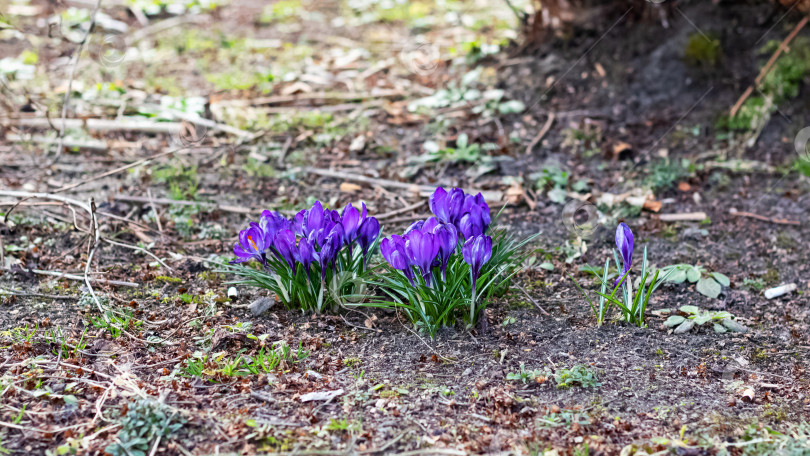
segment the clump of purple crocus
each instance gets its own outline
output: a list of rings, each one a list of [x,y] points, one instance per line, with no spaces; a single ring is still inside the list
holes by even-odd
[[[348,258],[351,262],[351,252],[356,241],[362,252],[364,267],[371,246],[380,234],[380,224],[376,218],[368,216],[366,206],[362,203],[362,212],[348,203],[341,213],[325,208],[317,200],[312,208],[300,211],[291,219],[287,219],[277,212],[263,211],[258,222],[251,222],[248,229],[240,231],[239,240],[234,246],[233,252],[236,257],[231,263],[240,263],[255,260],[270,268],[267,257],[273,255],[290,269],[294,277],[297,270],[297,265],[301,265],[308,279],[311,265],[316,264],[320,266],[321,280],[324,281],[328,267],[336,270],[338,257],[344,246],[348,248]]]
[[[446,281],[446,271],[450,258],[459,250],[459,240],[465,243],[462,249],[464,261],[471,266],[473,291],[483,265],[489,260],[492,254],[492,238],[485,235],[491,223],[490,210],[481,194],[467,196],[462,189],[454,188],[448,192],[439,186],[430,197],[429,204],[434,217],[413,223],[402,236],[394,235],[383,240],[381,244],[381,254],[394,269],[400,270],[414,285],[414,268],[424,279],[427,286],[431,286],[435,267],[441,271],[441,281]]]

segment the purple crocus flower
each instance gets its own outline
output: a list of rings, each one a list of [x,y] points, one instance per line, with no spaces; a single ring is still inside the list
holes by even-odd
[[[294,233],[309,238],[312,232],[316,232],[323,227],[324,217],[330,215],[325,213],[320,201],[316,201],[310,209],[300,211],[294,218],[292,225]]]
[[[277,212],[272,212],[268,210],[264,210],[261,214],[259,222],[259,225],[263,231],[265,236],[265,245],[268,247],[273,244],[277,232],[283,229],[289,228],[290,223],[287,219]]]
[[[315,250],[311,242],[306,238],[301,238],[298,242],[298,248],[292,252],[295,260],[303,265],[304,270],[307,275],[307,279],[309,279],[309,275],[308,273],[312,262],[318,260],[318,254]]]
[[[315,233],[314,237],[317,241],[317,245],[322,246],[324,245],[325,239],[333,230],[336,225],[341,224],[340,214],[336,211],[332,211],[327,209],[323,211],[323,216],[320,227],[314,229],[311,233]],[[341,227],[344,228],[342,232],[345,238],[345,227]],[[345,239],[341,239],[342,243]]]
[[[452,223],[457,224],[463,213],[466,196],[463,190],[459,188],[453,188],[449,193],[447,199],[447,203],[449,215],[449,222]]]
[[[430,286],[430,280],[432,265],[439,251],[439,244],[436,239],[434,234],[416,230],[409,233],[405,238],[405,249],[411,264],[418,267],[426,283]]]
[[[469,211],[463,214],[457,224],[458,231],[462,234],[465,239],[469,239],[484,234],[486,229],[484,213],[480,206],[476,205],[472,205],[469,210]]]
[[[470,195],[466,195],[463,207],[462,212],[469,212],[473,206],[478,206],[481,210],[481,215],[484,228],[483,231],[485,233],[491,222],[490,208],[486,203],[482,194],[480,192],[474,196]]]
[[[492,255],[492,239],[490,236],[480,235],[479,236],[468,238],[462,247],[462,253],[464,261],[470,265],[473,291],[475,293],[476,283],[483,265],[489,261]]]
[[[357,237],[357,233],[361,223],[362,223],[360,212],[358,209],[353,207],[351,203],[348,203],[344,208],[341,215],[341,222],[343,225],[346,237],[345,242],[347,246],[350,246]]]
[[[296,271],[295,264],[295,255],[297,254],[296,237],[292,230],[288,228],[280,231],[276,234],[274,245],[277,257],[288,264],[294,275]]]
[[[439,246],[438,257],[439,265],[442,272],[442,279],[446,281],[446,270],[450,258],[457,248],[458,236],[456,227],[452,224],[439,222],[435,217],[430,217],[423,225],[422,230],[433,233]]]
[[[429,206],[432,212],[440,221],[447,222],[449,221],[449,212],[447,206],[447,191],[442,187],[437,187],[436,189],[429,198]]]
[[[380,225],[378,220],[374,217],[368,217],[363,221],[358,230],[357,239],[362,251],[364,259],[364,267],[365,265],[365,260],[369,247],[372,245],[379,235],[380,231]]]
[[[464,261],[470,265],[472,289],[470,311],[470,323],[474,322],[477,311],[476,298],[476,285],[483,265],[489,261],[492,255],[492,239],[490,236],[480,235],[479,236],[468,238],[462,247],[462,253]],[[483,319],[484,325],[487,320]]]
[[[394,269],[401,270],[413,286],[414,284],[413,275],[409,258],[406,252],[405,245],[406,241],[399,235],[392,235],[391,238],[386,238],[381,241],[380,248],[381,253],[385,259]]]
[[[238,257],[229,263],[233,264],[245,262],[254,259],[260,262],[265,266],[267,266],[265,250],[267,246],[265,240],[264,232],[258,224],[253,221],[248,229],[240,231],[239,236],[239,241],[234,244],[233,253]]]
[[[634,236],[630,228],[623,222],[618,225],[615,236],[615,242],[621,256],[623,265],[622,270],[614,285],[616,286],[630,269],[632,261],[634,242]]]
[[[339,222],[333,226],[328,234],[324,238],[318,257],[321,269],[322,283],[325,279],[326,271],[330,264],[331,263],[333,267],[343,243],[343,241],[345,234],[343,227]]]
[[[462,189],[458,188],[453,188],[449,193],[439,186],[430,197],[429,202],[430,209],[439,221],[446,223],[456,223],[461,216],[464,208],[465,195]]]

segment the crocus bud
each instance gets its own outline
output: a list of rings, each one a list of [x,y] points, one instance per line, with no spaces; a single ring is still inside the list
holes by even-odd
[[[483,265],[489,261],[492,255],[492,238],[489,236],[480,235],[478,236],[469,238],[462,247],[462,253],[464,261],[470,265],[473,285],[474,288]]]
[[[623,222],[618,225],[615,236],[615,240],[616,246],[622,259],[622,271],[616,281],[614,286],[618,284],[625,275],[631,268],[634,244],[634,236],[630,228]]]

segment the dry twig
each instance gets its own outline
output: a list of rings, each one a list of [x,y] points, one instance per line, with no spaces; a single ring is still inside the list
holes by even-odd
[[[798,221],[789,220],[787,219],[775,218],[764,216],[758,214],[747,212],[737,211],[732,208],[729,212],[730,215],[735,216],[747,217],[776,224],[789,225],[799,226],[801,223]]]
[[[764,79],[770,72],[781,54],[787,50],[790,43],[807,24],[810,16],[805,16],[794,28],[790,34],[785,38],[760,72],[756,79],[754,84],[749,86],[746,90],[740,97],[731,109],[730,116],[734,118],[748,97],[752,94],[754,89],[762,83]]]

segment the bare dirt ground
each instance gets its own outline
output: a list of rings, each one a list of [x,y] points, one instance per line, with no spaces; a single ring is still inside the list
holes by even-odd
[[[519,47],[514,14],[505,4],[442,2],[393,3],[283,1],[267,5],[238,0],[213,8],[193,2],[180,11],[164,6],[156,10],[114,3],[64,5],[36,0],[2,5],[2,96],[0,272],[0,451],[9,454],[451,454],[808,454],[810,450],[809,303],[807,210],[810,206],[807,155],[794,145],[798,132],[810,124],[809,72],[778,80],[777,89],[796,86],[746,128],[729,128],[725,116],[802,16],[763,3],[678,2],[664,17],[636,7],[611,10],[589,27],[566,30],[538,47]],[[526,270],[487,308],[488,332],[443,328],[434,341],[414,330],[401,314],[365,308],[318,316],[277,305],[257,316],[247,307],[267,291],[237,286],[238,297],[228,297],[229,280],[211,262],[230,259],[235,235],[264,208],[293,213],[319,200],[335,208],[363,200],[391,235],[429,213],[421,186],[484,189],[501,215],[496,223],[523,237],[538,233]],[[688,263],[730,278],[717,298],[704,297],[691,282],[664,285],[653,298],[646,329],[614,321],[597,328],[591,310],[567,274],[592,291],[596,283],[583,266],[601,266],[613,248],[613,228],[625,220],[655,266]],[[748,332],[718,334],[708,325],[680,335],[663,325],[669,310],[685,305],[732,313]],[[257,376],[239,362],[275,345],[280,364]],[[87,262],[94,292],[124,330],[107,327],[84,279]],[[565,387],[560,376],[575,367],[596,378]],[[57,152],[65,93],[71,92],[62,151]],[[801,53],[810,31],[804,28],[783,60]],[[771,300],[762,291],[791,283],[797,289]],[[76,52],[92,16],[96,25],[77,60]],[[774,93],[760,86],[751,97],[774,101]],[[667,216],[701,213],[684,222]],[[309,402],[308,393],[335,392]],[[572,217],[565,211],[586,204]]]

